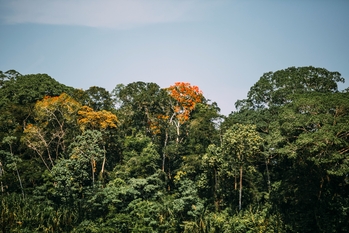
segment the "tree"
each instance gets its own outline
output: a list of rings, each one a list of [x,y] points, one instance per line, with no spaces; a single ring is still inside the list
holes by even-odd
[[[88,160],[91,166],[92,186],[95,182],[95,174],[97,170],[97,162],[100,162],[104,156],[105,152],[103,148],[102,136],[101,132],[94,130],[88,130],[83,132],[82,136],[77,136],[76,141],[70,145],[72,149],[71,152],[70,159],[76,160],[83,163],[87,163]]]
[[[102,134],[98,131],[85,130],[82,135],[76,136],[76,141],[70,145],[70,157],[67,159],[60,159],[52,169],[52,181],[54,185],[53,195],[60,198],[63,203],[68,204],[74,204],[77,199],[83,198],[89,188],[90,187],[95,185],[95,174],[98,168],[98,163],[102,161],[103,156],[105,152],[102,148]]]
[[[72,93],[74,89],[70,87],[61,84],[46,74],[38,74],[22,75],[13,69],[6,72],[0,72],[0,141],[3,137],[10,136],[21,137],[24,129],[28,123],[34,123],[34,107],[36,102],[43,99],[46,96],[58,96],[63,93]],[[23,148],[24,147],[15,147],[13,152],[16,154],[26,153]],[[21,148],[23,151],[18,151]]]
[[[21,74],[15,70],[9,70],[5,72],[1,71],[0,72],[0,78],[2,81],[1,83],[2,85],[4,81],[10,80],[15,78],[19,76],[21,76]]]
[[[78,122],[79,125],[83,132],[86,128],[88,128],[98,130],[105,130],[108,128],[116,128],[117,126],[118,120],[115,114],[105,110],[98,111],[94,111],[91,107],[83,106],[78,112],[79,117]]]
[[[113,91],[113,95],[115,96],[116,102],[119,106],[118,113],[120,120],[121,125],[124,129],[127,135],[136,133],[140,131],[144,134],[148,136],[154,136],[154,130],[157,130],[153,127],[157,119],[158,115],[163,114],[163,110],[166,106],[168,97],[166,92],[160,88],[157,84],[153,83],[136,82],[125,85],[117,85]]]
[[[135,82],[136,83],[131,83],[126,86],[122,85],[118,85],[113,91],[117,103],[121,106],[118,110],[118,114],[120,122],[120,131],[124,131],[125,136],[134,135],[140,133],[152,138],[153,142],[166,147],[168,139],[168,120],[171,109],[168,104],[170,99],[170,97],[165,89],[161,89],[157,84],[153,83]],[[162,168],[165,169],[165,154],[164,152]]]
[[[95,111],[101,111],[103,110],[110,111],[114,109],[114,99],[113,101],[112,96],[105,88],[94,86],[93,86],[88,89],[84,91],[77,93],[79,92],[74,93],[78,96],[77,100],[81,101],[81,104],[87,106],[91,108]]]
[[[190,115],[195,108],[197,104],[202,102],[204,99],[202,92],[197,86],[193,86],[189,83],[181,82],[176,82],[175,84],[165,89],[169,96],[170,97],[168,101],[166,110],[161,114],[157,116],[160,121],[165,135],[163,146],[162,171],[166,171],[165,170],[166,159],[170,160],[169,154],[172,154],[172,157],[176,154],[178,155],[180,151],[180,143],[184,137],[180,140],[181,133],[180,130],[182,125],[189,121]],[[169,142],[171,138],[170,131],[171,133],[171,126],[175,126],[175,145],[169,146]],[[171,178],[171,171],[175,169],[171,169],[171,166],[168,162],[168,177]],[[173,157],[172,160],[173,161],[177,160]]]
[[[248,93],[247,99],[237,101],[235,105],[237,109],[257,109],[270,108],[274,106],[281,106],[292,101],[292,96],[295,94],[299,94],[313,92],[329,93],[338,91],[337,82],[344,82],[344,79],[339,72],[331,72],[323,68],[317,68],[310,66],[306,67],[292,67],[274,72],[264,73],[257,83],[253,85]]]
[[[2,72],[2,84],[0,90],[0,96],[2,97],[0,103],[1,108],[3,104],[12,102],[12,103],[24,105],[27,104],[34,103],[38,100],[40,100],[45,96],[58,96],[63,93],[71,94],[75,90],[72,88],[59,83],[55,80],[46,74],[41,74],[21,75],[15,71],[9,71],[5,73],[5,78]]]
[[[192,111],[190,120],[185,124],[184,133],[185,131],[185,140],[181,143],[182,147],[181,162],[180,166],[176,172],[185,172],[190,179],[195,179],[202,171],[202,161],[203,157],[206,153],[209,146],[213,144],[217,145],[220,143],[219,130],[219,120],[222,118],[219,114],[219,109],[215,103],[209,103],[205,101],[202,103],[198,103],[193,111]]]
[[[194,110],[197,103],[201,103],[203,99],[202,92],[197,86],[193,86],[189,83],[181,82],[176,82],[175,84],[167,88],[166,89],[171,97],[173,101],[169,101],[172,109],[172,115],[169,116],[169,123],[175,125],[177,134],[176,142],[179,143],[180,130],[180,126],[189,120],[190,113]]]
[[[0,72],[0,141],[8,137],[16,137],[18,140],[22,138],[24,129],[26,128],[28,124],[33,124],[35,121],[35,105],[37,101],[41,100],[46,96],[58,96],[64,92],[69,93],[73,91],[74,89],[65,85],[61,84],[46,74],[38,74],[22,75],[13,69],[6,72]],[[33,151],[27,147],[23,141],[18,141],[12,144],[12,154],[22,159],[21,163],[16,163],[23,179],[23,185],[26,189],[30,189],[42,181],[41,176],[41,166],[35,161],[36,159],[32,157]],[[3,142],[2,146],[0,143],[0,150],[8,151],[8,144]],[[18,181],[11,181],[15,184]]]
[[[208,195],[209,199],[213,198],[213,202],[215,207],[215,211],[219,212],[219,204],[222,197],[220,191],[220,186],[221,180],[223,176],[224,171],[223,166],[224,162],[228,167],[228,161],[224,161],[221,149],[221,147],[212,144],[207,147],[207,152],[202,158],[202,163],[203,171],[200,178],[199,183],[199,187],[202,189],[208,189],[209,191]],[[228,170],[232,171],[231,169]]]
[[[80,127],[80,128],[83,132],[88,129],[91,130],[98,130],[102,133],[103,137],[104,142],[105,140],[105,145],[110,145],[111,138],[112,136],[108,133],[111,133],[111,130],[117,128],[118,120],[115,114],[105,110],[97,111],[95,111],[91,108],[87,106],[83,106],[78,112],[78,123]],[[105,169],[106,159],[107,153],[104,154],[102,169],[100,174],[103,175]],[[105,146],[104,145],[104,150],[106,150]]]
[[[239,210],[241,210],[242,199],[243,175],[243,168],[250,157],[255,156],[259,152],[262,139],[256,130],[256,127],[252,125],[247,125],[235,124],[232,128],[227,130],[223,136],[222,145],[222,152],[225,160],[231,162],[228,164],[237,164],[239,167],[240,178],[239,185]]]
[[[64,93],[59,96],[51,97],[47,96],[42,100],[36,103],[34,112],[35,114],[35,124],[27,124],[24,130],[24,135],[22,139],[26,145],[37,153],[49,171],[54,165],[54,161],[59,157],[60,153],[64,153],[66,149],[66,138],[69,131],[72,133],[76,124],[76,114],[81,105],[67,94]]]

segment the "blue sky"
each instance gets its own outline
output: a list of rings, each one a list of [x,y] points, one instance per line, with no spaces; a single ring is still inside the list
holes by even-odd
[[[154,82],[163,87],[167,87],[178,81],[189,82],[200,87],[205,97],[218,103],[222,114],[226,115],[233,111],[235,100],[244,98],[252,85],[266,72],[275,71],[293,66],[314,66],[340,72],[344,78],[349,78],[349,1],[324,1],[298,0],[294,1],[226,0],[90,0],[0,0],[0,70],[5,71],[13,68],[23,74],[46,73],[61,83],[78,88],[87,89],[91,86],[99,86],[111,91],[118,83],[126,84],[137,81]],[[345,83],[341,88],[349,86]]]

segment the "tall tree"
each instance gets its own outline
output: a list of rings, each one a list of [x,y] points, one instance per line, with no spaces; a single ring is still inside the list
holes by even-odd
[[[86,106],[83,106],[78,112],[79,117],[78,119],[78,123],[83,131],[87,128],[93,129],[96,130],[104,130],[108,128],[116,128],[117,126],[118,120],[115,114],[105,110],[99,111],[95,111],[91,108]]]
[[[46,96],[58,96],[64,92],[67,93],[71,93],[74,89],[58,82],[46,74],[38,74],[22,75],[13,69],[6,72],[0,72],[0,134],[0,141],[5,137],[11,136],[16,137],[18,141],[12,149],[14,154],[19,156],[24,159],[22,163],[37,168],[36,164],[32,164],[30,157],[31,151],[27,149],[27,147],[21,145],[19,141],[27,124],[33,124],[35,121],[35,105],[37,101],[41,100]],[[38,174],[35,169],[35,172],[27,172],[26,177],[30,180],[32,179],[37,180]],[[0,149],[7,150],[7,145],[3,144]],[[37,182],[33,182],[26,185],[32,185]]]
[[[76,94],[80,97],[76,99],[80,101],[81,101],[82,105],[85,105],[91,108],[96,111],[106,110],[109,111],[113,110],[115,106],[114,105],[114,101],[112,97],[111,93],[104,88],[96,86],[93,86],[88,89],[82,92],[76,92]],[[75,97],[74,94],[73,97]]]
[[[329,93],[338,91],[338,82],[344,82],[344,79],[339,72],[332,72],[322,68],[317,68],[310,66],[306,67],[292,67],[274,72],[264,73],[257,83],[253,85],[248,93],[247,99],[237,101],[236,104],[237,109],[257,109],[270,108],[274,106],[281,106],[292,101],[292,96],[295,94],[314,92]]]
[[[118,114],[120,121],[122,127],[124,128],[128,135],[140,131],[148,136],[153,136],[155,131],[154,125],[157,120],[158,114],[163,113],[163,109],[166,107],[166,103],[168,98],[167,93],[156,84],[155,83],[136,82],[125,85],[117,85],[113,92],[115,99],[117,105],[119,105]]]
[[[196,104],[203,102],[203,96],[201,91],[198,86],[193,86],[189,83],[181,82],[177,82],[171,86],[166,89],[169,93],[173,100],[169,102],[172,109],[172,113],[169,117],[169,123],[175,125],[177,134],[176,141],[178,144],[180,135],[180,128],[182,124],[189,120],[190,114],[195,108]]]
[[[184,140],[185,136],[181,135],[181,129],[183,125],[189,122],[191,113],[195,110],[196,105],[204,101],[204,98],[201,91],[198,86],[193,86],[189,83],[181,82],[176,82],[175,84],[165,89],[169,96],[166,111],[157,117],[161,120],[164,131],[165,136],[163,145],[162,170],[165,172],[166,160],[171,161],[169,160],[175,161],[179,159],[174,156],[180,154],[180,150],[181,146],[180,143]],[[175,145],[168,146],[172,136],[171,133],[174,125],[175,133]],[[171,176],[171,172],[176,169],[171,168],[171,164],[168,162],[167,171],[169,179]]]
[[[232,128],[227,130],[223,136],[222,145],[222,152],[224,156],[226,161],[230,161],[230,164],[237,164],[239,168],[239,210],[241,210],[242,200],[243,176],[243,169],[247,164],[246,162],[253,156],[255,156],[259,152],[262,139],[256,130],[256,126],[250,125],[234,124]]]
[[[24,135],[22,139],[26,145],[37,153],[49,171],[54,165],[54,161],[59,157],[60,153],[65,152],[67,136],[69,132],[73,133],[74,127],[76,130],[77,123],[76,125],[77,111],[80,109],[81,105],[67,94],[64,93],[59,96],[53,97],[46,96],[43,100],[37,102],[35,106],[35,124],[28,124],[24,130]]]

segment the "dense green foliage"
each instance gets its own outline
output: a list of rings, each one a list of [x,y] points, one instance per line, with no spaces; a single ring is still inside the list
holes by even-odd
[[[349,92],[338,90],[337,83],[345,81],[339,73],[312,67],[291,67],[284,70],[266,73],[252,86],[245,99],[236,102],[236,111],[227,116],[220,115],[218,105],[205,99],[198,87],[185,83],[176,83],[168,88],[160,88],[157,84],[140,82],[117,85],[111,93],[100,87],[92,87],[84,91],[65,86],[44,74],[22,75],[13,70],[0,73],[0,228],[2,232],[200,232],[204,233],[223,232],[349,232]]]

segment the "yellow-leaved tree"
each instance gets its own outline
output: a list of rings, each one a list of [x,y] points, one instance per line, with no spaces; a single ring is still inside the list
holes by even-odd
[[[65,93],[63,93],[59,96],[46,96],[35,104],[34,110],[35,122],[27,124],[24,129],[24,135],[22,139],[28,147],[37,153],[50,172],[55,163],[54,161],[58,158],[59,154],[66,150],[66,137],[69,131],[73,131],[76,126],[76,113],[81,108],[81,104]]]
[[[78,119],[78,123],[80,127],[80,128],[83,132],[86,128],[97,130],[104,130],[108,128],[117,128],[118,119],[117,119],[116,115],[112,113],[109,111],[104,110],[100,111],[95,111],[91,108],[87,106],[83,106],[78,112],[79,117]]]
[[[102,132],[102,134],[108,129],[113,129],[117,128],[118,119],[117,119],[116,115],[109,111],[103,110],[99,111],[95,111],[91,108],[87,106],[83,106],[78,112],[78,123],[80,127],[80,128],[84,133],[87,129],[92,130],[97,130]],[[103,149],[104,153],[102,167],[100,173],[101,177],[104,172],[105,163],[106,161],[105,148],[103,145]],[[92,156],[91,159],[91,163],[93,167],[93,174],[96,170],[96,162]]]

